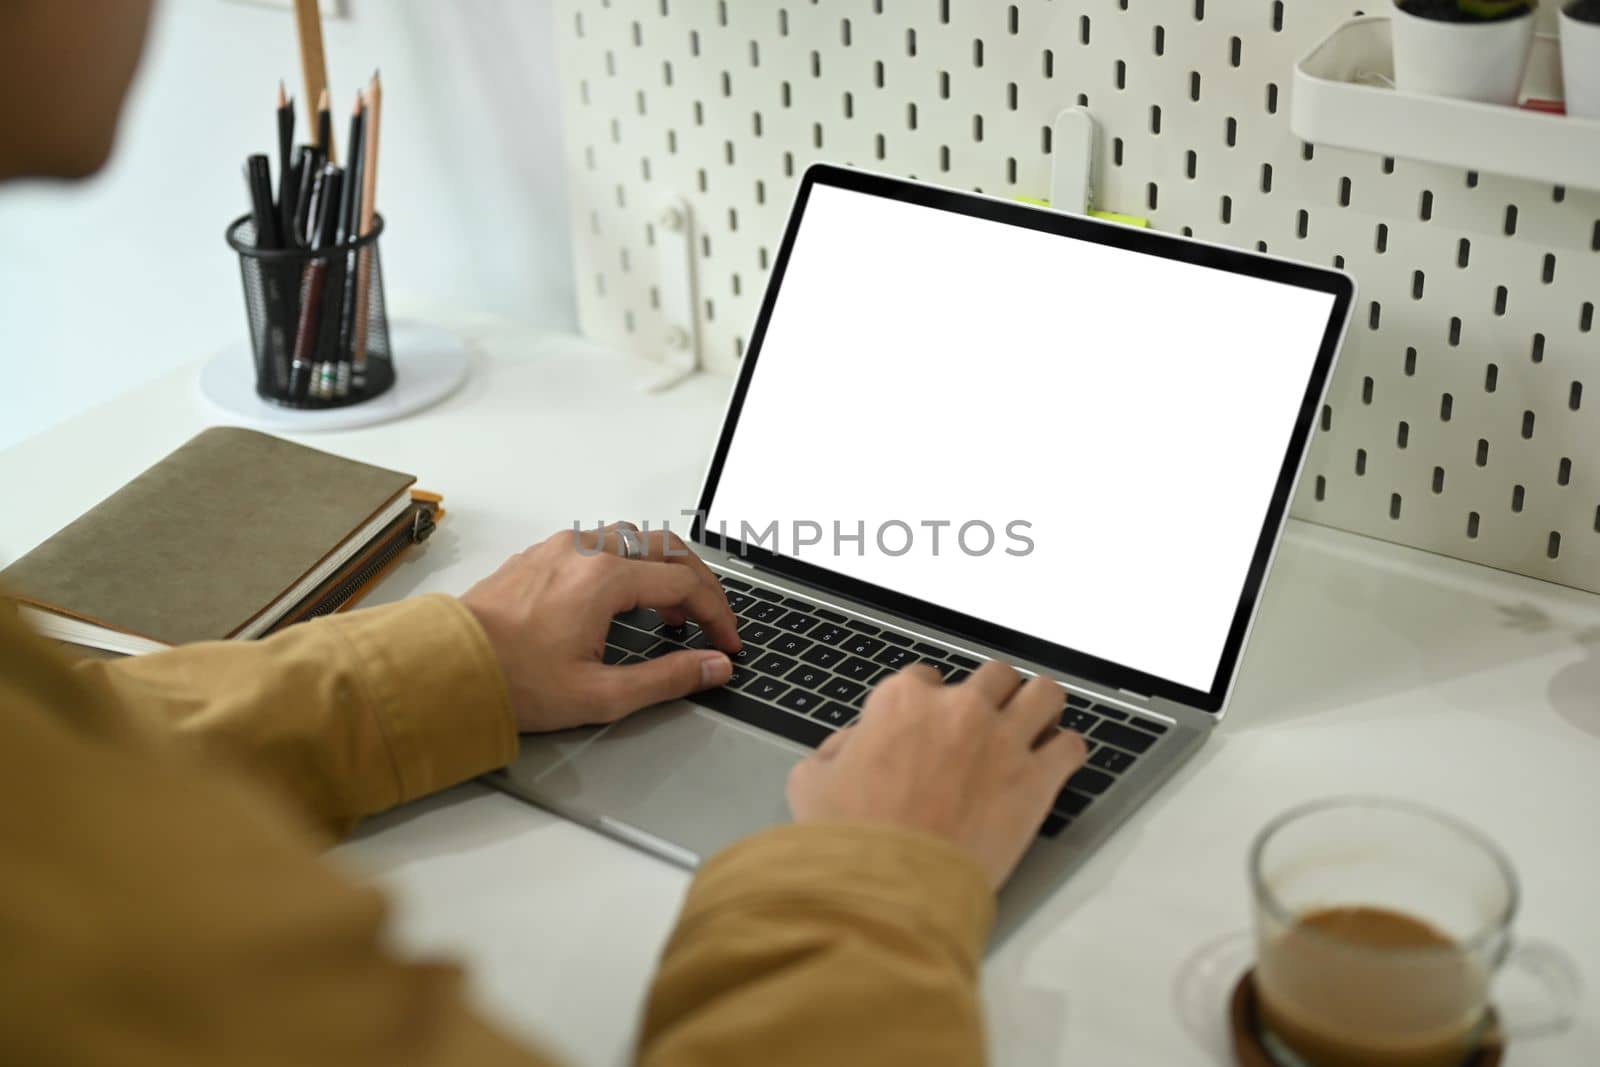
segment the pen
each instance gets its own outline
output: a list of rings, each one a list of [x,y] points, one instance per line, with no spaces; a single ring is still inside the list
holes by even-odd
[[[309,233],[315,218],[313,211],[313,195],[320,176],[321,164],[319,151],[313,146],[302,145],[298,150],[296,165],[299,172],[297,193],[293,224],[290,230],[296,243],[301,247],[310,247]]]
[[[321,260],[314,260],[306,271],[301,293],[301,309],[287,384],[288,393],[292,399],[303,399],[307,394],[311,371],[311,362],[318,326],[318,309],[320,305],[327,263]]]
[[[292,283],[287,279],[283,264],[268,261],[259,265],[265,303],[264,309],[266,332],[262,340],[265,350],[263,354],[275,388],[281,391],[287,384],[290,357],[288,333],[290,316],[285,286]],[[278,217],[273,205],[270,184],[270,164],[266,155],[256,154],[248,158],[244,169],[256,232],[256,248],[277,249],[283,246]]]
[[[330,255],[318,259],[325,267],[320,300],[325,306],[319,310],[309,390],[313,397],[325,398],[332,395],[332,375],[331,364],[337,344],[339,310],[342,306],[343,262],[338,256]],[[324,167],[318,228],[313,248],[320,250],[332,249],[337,243],[344,177],[343,169],[329,163]]]
[[[309,196],[306,213],[303,243],[308,248],[315,248],[321,216],[326,178],[326,165],[322,162],[323,158],[319,150],[314,149],[311,161],[315,168],[310,183]]]
[[[326,293],[329,264],[325,258],[314,258],[307,269],[301,291],[301,305],[289,379],[289,393],[295,400],[317,395],[317,356],[324,318],[322,307]],[[335,220],[331,210],[337,196],[338,168],[326,164],[316,175],[316,209],[308,244],[314,250],[323,247],[331,237]]]
[[[282,239],[274,209],[270,184],[270,163],[266,155],[254,154],[248,157],[244,171],[251,202],[252,214],[256,230],[255,239],[256,248],[277,249],[282,247]]]

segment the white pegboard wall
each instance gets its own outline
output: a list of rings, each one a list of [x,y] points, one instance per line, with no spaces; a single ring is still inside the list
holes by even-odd
[[[725,373],[737,366],[799,173],[817,158],[1008,196],[1048,196],[1052,116],[1074,102],[1091,108],[1102,130],[1097,206],[1147,216],[1155,228],[1346,268],[1359,279],[1363,296],[1294,509],[1303,518],[1597,591],[1600,587],[1600,377],[1590,371],[1600,354],[1600,195],[1304,144],[1288,130],[1292,63],[1356,5],[1316,0],[721,0],[557,0],[580,321],[592,337],[658,359],[672,327],[695,329],[707,367]],[[696,324],[673,322],[652,248],[661,205],[682,196],[693,208],[698,246]]]

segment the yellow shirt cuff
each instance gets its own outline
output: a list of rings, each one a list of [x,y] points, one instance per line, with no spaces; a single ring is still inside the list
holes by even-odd
[[[437,594],[410,599],[384,608],[352,613],[337,620],[339,629],[357,653],[358,670],[391,758],[400,802],[425,795],[510,763],[517,751],[517,732],[504,677],[483,630],[468,610],[454,597]]]
[[[831,910],[911,930],[944,946],[966,971],[975,973],[994,918],[995,898],[984,871],[968,853],[952,843],[928,834],[884,825],[861,823],[812,823],[776,827],[733,844],[703,864],[690,890],[676,936],[690,936],[695,925],[725,910],[776,905],[811,910]]]

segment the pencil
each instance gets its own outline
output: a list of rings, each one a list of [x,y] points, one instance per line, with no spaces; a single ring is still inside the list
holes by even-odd
[[[364,95],[358,91],[353,110],[347,144],[350,160],[343,192],[338,238],[341,247],[358,238],[362,186],[361,171],[364,160],[363,146],[365,111]],[[359,268],[358,256],[345,256],[344,283],[340,291],[341,300],[338,339],[336,352],[334,391],[336,396],[348,396],[352,382],[353,344],[356,298],[356,285]]]
[[[363,158],[361,167],[360,236],[368,236],[374,229],[381,126],[382,90],[380,73],[375,71],[366,94],[366,115],[363,132]],[[354,337],[352,347],[353,383],[357,389],[364,388],[368,350],[372,249],[363,248],[358,259]]]
[[[286,235],[292,216],[296,192],[292,167],[292,147],[295,122],[295,103],[287,97],[285,82],[281,80],[278,89],[277,110],[279,161],[279,177],[277,201],[277,210],[280,228]]]
[[[318,101],[317,124],[317,144],[323,151],[327,163],[331,164],[336,163],[334,152],[333,132],[330,97],[327,89],[324,89]]]
[[[306,91],[305,98],[310,106],[319,106],[328,85],[319,0],[294,0],[295,18],[301,62]],[[327,161],[335,162],[332,144],[324,139],[312,142],[323,149]],[[313,136],[320,136],[323,131],[314,129]]]
[[[351,156],[346,172],[346,181],[342,194],[337,239],[341,243],[356,236],[358,224],[359,201],[359,172],[362,161],[361,145],[364,121],[364,97],[358,91],[351,116],[347,143]]]

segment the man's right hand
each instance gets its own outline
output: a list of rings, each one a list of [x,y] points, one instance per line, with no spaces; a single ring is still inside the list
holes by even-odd
[[[1087,747],[1079,735],[1057,729],[1064,702],[1064,690],[1049,678],[1037,677],[1019,686],[1020,675],[1007,665],[991,661],[958,685],[946,686],[932,668],[916,665],[886,680],[870,694],[858,724],[834,734],[813,755],[795,767],[787,784],[789,800],[797,822],[849,821],[882,823],[928,832],[956,843],[973,854],[997,889],[1016,867],[1065,782],[1084,762]]]
[[[620,559],[621,537],[616,524],[597,532],[561,532],[511,558],[499,570],[474,586],[460,599],[481,625],[505,677],[519,731],[542,732],[613,721],[646,706],[726,683],[732,670],[728,654],[741,648],[735,617],[713,572],[674,535],[660,531],[639,535],[643,551],[640,559]],[[603,662],[606,637],[613,615],[642,607],[656,610],[669,624],[697,621],[714,649],[679,651],[642,663],[614,667]]]

